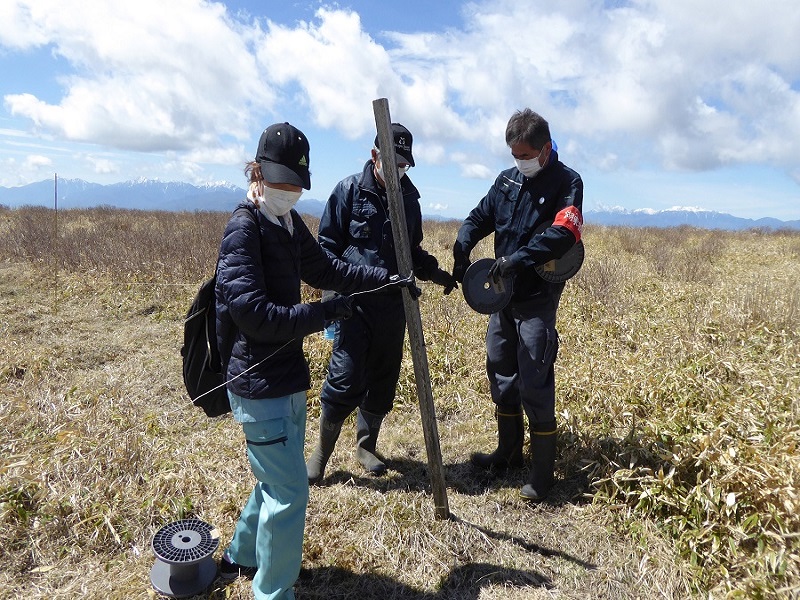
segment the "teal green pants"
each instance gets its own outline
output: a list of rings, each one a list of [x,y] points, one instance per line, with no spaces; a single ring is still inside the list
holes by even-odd
[[[233,562],[258,569],[252,583],[254,597],[258,600],[293,600],[295,596],[292,588],[300,573],[305,517],[309,494],[308,480],[303,451],[306,421],[306,397],[304,393],[291,396],[291,414],[281,417],[241,423],[247,442],[248,458],[257,482],[238,520],[232,540],[226,552]]]

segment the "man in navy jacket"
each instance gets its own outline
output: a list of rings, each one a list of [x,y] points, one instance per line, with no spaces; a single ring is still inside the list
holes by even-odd
[[[339,436],[344,419],[357,408],[356,456],[368,474],[379,475],[386,471],[385,463],[376,455],[376,444],[383,418],[392,408],[401,364],[406,321],[400,289],[394,288],[380,294],[359,297],[355,303],[352,319],[335,324],[335,338],[326,381],[321,390],[320,438],[314,452],[307,461],[308,478],[311,483],[319,482]],[[385,267],[391,275],[399,274],[383,172],[388,168],[398,169],[414,272],[419,279],[432,281],[443,287],[446,295],[457,286],[450,273],[440,269],[436,258],[421,247],[423,235],[419,192],[405,173],[415,164],[412,152],[412,134],[401,124],[393,123],[391,128],[398,164],[385,166],[376,137],[370,160],[364,166],[361,172],[348,177],[338,183],[331,194],[319,224],[318,243],[332,255],[354,265]]]
[[[556,446],[555,391],[554,364],[558,350],[556,314],[565,283],[551,283],[538,276],[534,267],[561,257],[581,239],[583,183],[578,173],[561,163],[553,146],[548,122],[529,108],[514,114],[508,122],[505,138],[517,166],[501,172],[486,195],[463,222],[454,245],[454,277],[461,282],[470,263],[469,255],[479,240],[494,233],[495,262],[488,272],[492,278],[513,278],[513,293],[509,305],[490,317],[486,336],[487,372],[498,424],[498,446],[492,453],[473,453],[472,462],[482,468],[504,469],[523,465],[522,449],[524,440],[523,408],[528,417],[532,460],[528,481],[519,492],[524,499],[536,501],[547,497],[553,482]]]

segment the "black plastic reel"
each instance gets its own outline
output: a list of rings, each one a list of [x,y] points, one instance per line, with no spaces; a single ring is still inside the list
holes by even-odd
[[[498,312],[504,308],[510,300],[513,293],[513,284],[511,278],[501,278],[497,284],[488,277],[488,271],[496,260],[491,258],[483,258],[472,263],[465,272],[462,287],[462,291],[467,304],[475,311],[482,314],[490,314]]]
[[[565,282],[576,274],[580,269],[584,261],[585,255],[585,249],[582,241],[578,241],[569,251],[559,259],[555,259],[543,264],[534,266],[535,271],[539,277],[551,283],[561,283]],[[536,229],[535,234],[539,234],[552,225],[552,222],[546,222]]]

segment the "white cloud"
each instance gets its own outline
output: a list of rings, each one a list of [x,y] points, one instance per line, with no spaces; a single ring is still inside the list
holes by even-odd
[[[52,160],[47,157],[39,155],[29,155],[26,159],[23,165],[23,169],[37,170],[43,167],[52,167]]]
[[[253,159],[252,154],[244,149],[244,146],[240,144],[229,145],[220,146],[210,149],[197,148],[183,155],[188,161],[206,164],[227,165],[241,165],[243,171],[246,162]]]
[[[316,122],[323,127],[337,129],[346,137],[352,139],[375,129],[373,113],[367,109],[375,98],[390,95],[401,88],[400,78],[392,71],[388,53],[362,30],[359,16],[352,12],[321,9],[317,12],[318,23],[303,23],[295,29],[272,23],[256,51],[260,68],[268,81],[291,88],[296,85],[300,89],[287,99],[288,103],[304,105]]]
[[[53,161],[48,157],[41,155],[26,155],[21,160],[11,157],[0,160],[0,185],[6,187],[13,187],[26,184],[33,180],[39,180],[53,176]]]
[[[120,171],[119,165],[115,161],[105,158],[101,158],[89,156],[87,159],[93,166],[94,172],[101,175],[119,173]]]
[[[485,165],[479,164],[474,164],[464,163],[461,168],[461,174],[465,177],[475,179],[490,179],[497,174],[496,172]]]
[[[39,132],[58,138],[146,152],[172,152],[195,177],[202,174],[204,165],[246,159],[242,146],[262,124],[265,115],[296,113],[350,140],[374,130],[371,100],[388,97],[392,113],[414,132],[416,148],[434,164],[456,164],[467,177],[489,178],[510,159],[502,135],[511,112],[528,105],[545,115],[570,165],[612,169],[658,164],[670,169],[699,170],[752,162],[778,165],[796,177],[800,169],[800,48],[800,3],[790,0],[730,3],[726,0],[643,0],[609,3],[581,0],[557,3],[543,0],[487,0],[461,5],[464,28],[416,34],[384,33],[379,42],[364,30],[358,14],[337,8],[319,8],[312,21],[289,26],[270,21],[238,21],[219,4],[198,0],[64,3],[53,0],[17,0],[0,5],[0,45],[10,50],[50,47],[54,54],[72,65],[73,71],[62,75],[63,96],[55,102],[29,93],[7,94],[4,104],[13,115],[29,119]]]
[[[257,103],[261,110],[269,108],[275,100],[270,87],[259,80],[250,48],[255,31],[231,21],[221,4],[182,0],[165,4],[156,0],[141,0],[137,2],[96,2],[66,3],[50,0],[16,2],[17,10],[9,16],[16,19],[13,28],[23,37],[29,36],[38,45],[51,44],[54,53],[70,62],[76,70],[62,80],[66,93],[56,105],[26,93],[6,95],[5,103],[12,115],[28,117],[37,128],[67,140],[100,143],[120,149],[147,151],[179,150],[214,144],[223,134],[245,140],[250,134],[250,106]],[[7,44],[19,43],[16,38],[2,40]]]

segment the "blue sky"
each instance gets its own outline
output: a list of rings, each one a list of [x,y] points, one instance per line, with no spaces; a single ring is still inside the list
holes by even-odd
[[[484,0],[460,3],[419,0],[391,3],[362,0],[323,1],[231,0],[227,2],[139,0],[4,0],[0,12],[0,186],[17,186],[53,177],[108,183],[144,178],[199,183],[228,181],[244,187],[243,163],[252,158],[261,130],[275,121],[289,121],[304,131],[311,142],[312,189],[304,197],[325,200],[338,179],[361,169],[376,135],[372,100],[387,97],[392,117],[413,131],[416,166],[408,173],[422,193],[423,213],[461,218],[482,198],[498,172],[514,164],[502,135],[513,110],[528,106],[547,117],[562,160],[585,178],[585,210],[616,206],[632,210],[691,206],[753,218],[800,219],[800,5],[796,0],[731,3],[727,0]]]

